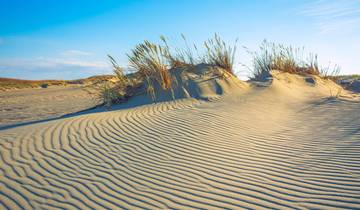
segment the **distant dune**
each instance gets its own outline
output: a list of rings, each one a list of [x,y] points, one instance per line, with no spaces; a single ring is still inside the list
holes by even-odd
[[[180,97],[174,101],[165,100],[156,104],[146,104],[148,96],[140,95],[105,112],[101,109],[60,119],[0,130],[1,182],[0,208],[24,209],[117,209],[121,208],[136,209],[262,209],[335,209],[340,208],[355,209],[360,207],[360,103],[358,95],[349,93],[333,82],[316,76],[301,76],[273,71],[268,81],[260,82],[242,82],[233,77],[206,77],[193,74],[193,84],[188,86],[187,97]]]
[[[48,88],[40,89],[34,89],[30,88],[8,91],[0,91],[0,128],[14,124],[25,123],[32,121],[44,120],[84,110],[85,109],[91,108],[99,104],[99,100],[97,100],[96,95],[92,94],[88,89],[82,86],[66,85],[68,86],[52,86]]]
[[[33,121],[44,120],[80,111],[94,107],[102,103],[100,99],[99,101],[98,90],[94,88],[105,81],[113,80],[115,76],[109,75],[103,75],[99,76],[95,76],[83,79],[73,80],[25,80],[6,78],[0,78],[0,128],[6,126],[21,123],[26,123]]]
[[[10,78],[1,78],[0,76],[0,91],[9,90],[19,89],[30,88],[46,88],[50,86],[58,86],[73,85],[77,84],[82,85],[87,84],[91,84],[114,78],[114,76],[110,75],[101,75],[97,76],[93,76],[88,78],[83,79],[71,80],[26,80]]]

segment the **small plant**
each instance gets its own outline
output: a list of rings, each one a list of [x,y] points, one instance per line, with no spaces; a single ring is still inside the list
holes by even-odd
[[[336,79],[339,74],[341,69],[340,66],[336,65],[332,68],[330,66],[330,64],[328,67],[321,69],[320,70],[320,75],[323,75],[321,76],[327,79],[330,79],[336,82]]]
[[[101,88],[101,97],[105,106],[105,107],[110,108],[113,104],[118,102],[123,96],[125,94],[121,94],[121,93],[118,86],[115,85],[110,83],[111,82],[105,82]]]
[[[155,79],[162,89],[167,90],[171,89],[172,82],[171,77],[168,70],[168,66],[166,58],[166,48],[162,46],[152,43],[148,41],[144,41],[144,43],[139,44],[132,50],[131,54],[128,54],[129,62],[130,62],[130,66],[137,70],[140,76],[147,82],[148,86],[148,90],[153,96],[153,85],[151,81]]]
[[[206,49],[206,52],[204,56],[204,63],[220,67],[224,69],[229,73],[233,74],[234,56],[235,56],[236,48],[236,41],[233,47],[229,46],[216,34],[215,34],[214,38],[211,38],[204,42],[204,45]]]
[[[125,75],[124,70],[123,68],[119,66],[115,59],[110,55],[108,55],[109,58],[113,68],[113,72],[114,72],[118,80],[118,85],[122,87],[125,87],[132,84],[132,81]]]
[[[190,47],[184,34],[180,34],[185,44],[185,49],[179,48],[175,48],[173,51],[169,46],[167,40],[164,36],[160,36],[161,41],[165,44],[165,56],[168,60],[168,62],[170,66],[170,68],[175,68],[193,66],[197,64],[198,64],[199,60],[195,58],[193,49]],[[196,46],[194,43],[193,47],[196,52],[198,51]]]
[[[326,68],[320,68],[318,62],[318,58],[316,54],[310,53],[307,55],[306,59],[303,58],[304,48],[295,48],[291,46],[287,46],[280,44],[271,43],[264,40],[260,47],[260,50],[256,52],[249,51],[253,58],[253,79],[260,79],[269,74],[271,70],[279,70],[279,71],[302,75],[306,74],[317,75],[322,77],[327,78],[338,73],[340,68],[336,65],[331,72],[330,66]]]
[[[125,76],[124,70],[123,68],[119,66],[115,59],[110,55],[108,55],[110,61],[112,65],[114,74],[116,75],[116,81],[112,81],[108,80],[104,81],[100,81],[100,97],[103,101],[104,105],[108,108],[110,108],[114,103],[118,103],[123,100],[132,95],[133,94],[133,90],[137,84],[137,82],[135,78],[129,78],[126,74]]]

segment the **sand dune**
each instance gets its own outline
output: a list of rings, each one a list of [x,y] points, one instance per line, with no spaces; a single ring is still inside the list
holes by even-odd
[[[91,113],[40,123],[0,130],[1,170],[0,208],[23,209],[116,209],[120,208],[137,209],[238,209],[242,208],[303,209],[360,208],[360,104],[359,100],[328,97],[340,88],[334,83],[317,78],[275,73],[272,84],[234,85],[234,81],[220,84],[221,94],[207,94],[208,100],[185,99],[105,112]]]
[[[47,119],[57,117],[90,108],[96,106],[98,102],[94,96],[89,93],[86,87],[74,85],[70,85],[66,86],[56,86],[43,89],[24,89],[8,91],[0,91],[0,128],[3,127],[15,124]]]

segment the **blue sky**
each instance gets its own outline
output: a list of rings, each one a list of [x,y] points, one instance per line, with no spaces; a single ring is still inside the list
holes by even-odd
[[[230,43],[239,38],[239,46],[236,59],[236,70],[241,76],[245,76],[249,73],[240,63],[250,65],[250,57],[241,46],[245,46],[252,50],[256,50],[263,39],[267,40],[301,47],[305,46],[306,50],[318,53],[320,62],[325,66],[331,64],[340,64],[342,73],[349,74],[360,73],[360,67],[358,59],[360,54],[360,0],[321,0],[317,1],[267,0],[250,0],[246,1],[232,0],[90,0],[0,0],[0,77],[11,77],[27,79],[72,79],[101,74],[111,73],[111,69],[106,54],[112,54],[122,66],[127,66],[127,60],[126,55],[134,45],[146,39],[157,42],[160,35],[165,35],[175,44],[180,42],[180,33],[184,33],[189,40],[199,45],[216,32],[224,39]]]

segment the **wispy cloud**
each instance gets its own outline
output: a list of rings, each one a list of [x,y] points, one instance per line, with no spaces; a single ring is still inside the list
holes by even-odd
[[[94,54],[90,52],[80,51],[82,50],[68,50],[63,52],[62,51],[61,55],[69,57],[74,56],[88,56]]]
[[[35,77],[43,78],[47,77],[56,78],[74,78],[87,76],[91,76],[95,74],[103,74],[110,73],[112,69],[109,62],[104,59],[97,58],[93,53],[77,50],[68,50],[59,53],[53,56],[43,56],[28,58],[30,57],[18,58],[0,58],[0,77],[16,77],[38,79]]]
[[[327,33],[335,31],[346,30],[353,30],[360,27],[360,0],[319,0],[306,4],[299,14],[309,17],[313,17],[319,27],[321,33]]]
[[[62,57],[58,58],[43,57],[31,58],[33,59],[24,58],[0,59],[0,77],[11,77],[29,79],[74,79],[79,78],[86,77],[98,74],[106,74],[111,73],[111,69],[108,63],[102,61],[90,60],[71,59]]]
[[[62,66],[75,67],[79,67],[98,68],[102,69],[103,68],[108,68],[109,64],[99,61],[80,60],[74,59],[58,58],[38,57],[37,58],[29,59],[6,59],[0,60],[0,66],[18,67],[37,68],[54,68]]]

